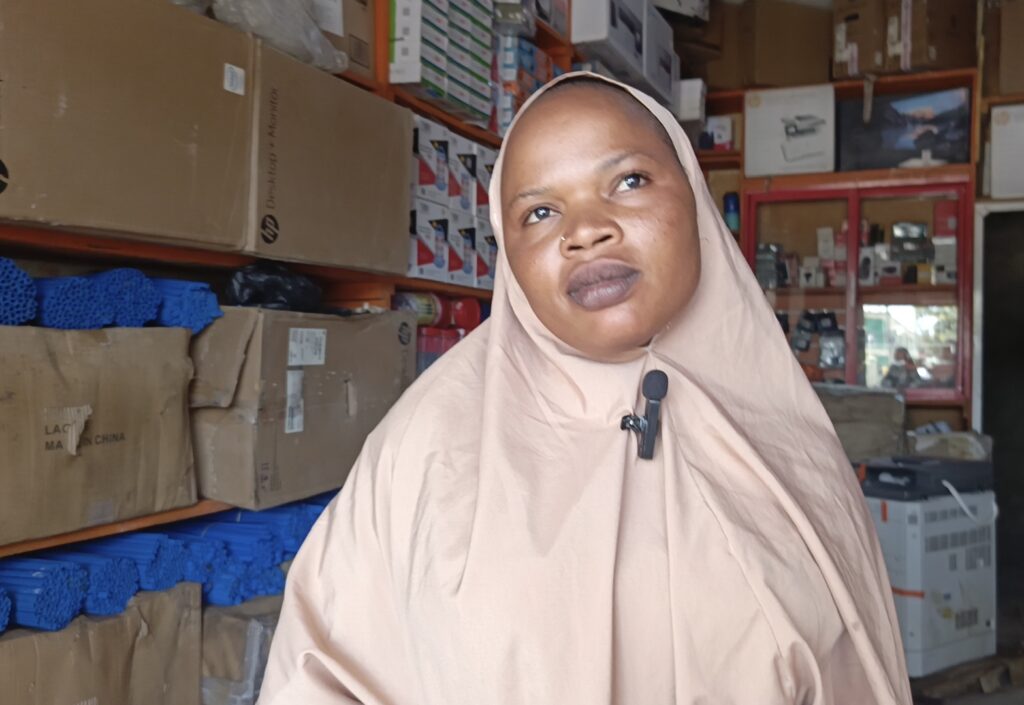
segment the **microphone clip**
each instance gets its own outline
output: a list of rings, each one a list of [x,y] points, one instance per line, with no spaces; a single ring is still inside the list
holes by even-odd
[[[652,370],[644,376],[642,391],[646,401],[645,412],[643,416],[632,414],[625,415],[621,420],[620,429],[637,433],[638,443],[638,457],[642,459],[653,459],[656,438],[660,429],[660,412],[661,402],[667,394],[668,379],[664,372],[657,370]]]

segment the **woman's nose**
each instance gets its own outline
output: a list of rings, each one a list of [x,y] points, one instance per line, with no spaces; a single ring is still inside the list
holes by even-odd
[[[617,222],[613,219],[592,214],[588,217],[582,217],[568,229],[561,243],[561,249],[564,256],[571,256],[575,253],[613,244],[622,241],[622,232]]]

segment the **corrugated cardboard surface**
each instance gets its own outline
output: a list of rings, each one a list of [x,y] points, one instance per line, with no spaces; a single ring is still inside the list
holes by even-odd
[[[408,263],[408,221],[412,119],[410,111],[295,60],[260,43],[257,64],[255,145],[257,157],[252,176],[255,202],[250,245],[254,253],[271,258],[350,267],[405,275]]]
[[[833,75],[836,79],[862,75],[866,73],[879,73],[884,69],[886,53],[886,13],[885,0],[835,0],[833,7],[834,49]]]
[[[830,10],[800,4],[783,0],[750,0],[742,6],[740,17],[740,43],[742,48],[744,85],[753,86],[791,86],[829,82],[830,60],[833,48],[832,15]]]
[[[199,409],[192,414],[200,492],[204,496],[252,509],[270,507],[341,486],[366,437],[410,383],[415,371],[415,322],[410,314],[391,312],[378,315],[349,318],[254,309],[241,312],[255,321],[252,336],[245,355],[232,405],[226,409]],[[290,337],[298,330],[322,331],[323,349],[322,364],[289,364]],[[297,423],[295,398],[289,400],[289,391],[298,391],[301,399],[301,423]],[[196,365],[202,369],[206,363],[199,357]],[[298,387],[288,390],[298,377]]]
[[[904,450],[905,442],[906,409],[903,397],[894,391],[838,385],[827,385],[815,384],[815,389],[831,420],[848,457],[854,462],[870,458],[900,455]]]
[[[340,36],[324,31],[330,42],[337,48],[345,52],[349,60],[348,71],[357,74],[371,78],[375,76],[374,67],[375,43],[374,38],[374,0],[329,0],[341,4],[342,11],[344,35]]]
[[[224,89],[226,66],[234,66],[244,72],[240,91],[250,93],[252,40],[246,35],[165,2],[129,0],[98,0],[70,4],[61,0],[3,0],[0,7],[0,157],[9,175],[7,188],[0,193],[0,219],[203,245],[211,248],[241,250],[249,191],[244,177],[248,162],[250,99]]]
[[[199,585],[184,583],[168,591],[139,593],[121,615],[105,618],[79,617],[67,628],[58,632],[14,630],[0,637],[0,681],[3,685],[2,702],[20,705],[107,705],[199,705],[200,688],[201,592]]]
[[[975,0],[886,0],[887,16],[887,45],[886,70],[890,71],[955,68],[972,66],[976,64],[975,41],[975,28],[976,6]],[[909,48],[909,61],[904,57]]]
[[[1024,42],[1024,0],[1003,0],[1000,10],[999,32],[998,91],[1002,95],[1024,93]],[[991,36],[986,33],[986,41]]]
[[[743,70],[740,28],[740,6],[730,3],[714,3],[711,8],[712,16],[720,16],[721,36],[720,56],[707,61],[706,82],[710,88],[722,90],[739,88],[743,86]]]
[[[234,607],[206,607],[203,612],[202,684],[204,705],[251,705],[256,702],[262,682],[270,646],[278,620],[282,603],[281,595],[256,599]]]
[[[187,403],[192,366],[188,356],[188,332],[183,329],[157,328],[62,331],[30,327],[5,327],[0,334],[0,447],[5,455],[0,468],[0,544],[46,536],[192,504],[196,497]]]
[[[224,316],[191,340],[190,354],[196,367],[190,389],[190,406],[194,408],[211,407],[226,408],[232,405],[241,370],[257,317],[251,314],[251,309],[223,307]]]

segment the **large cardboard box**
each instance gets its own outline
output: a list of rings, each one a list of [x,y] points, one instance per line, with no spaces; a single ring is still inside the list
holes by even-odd
[[[967,67],[976,65],[975,38],[976,0],[886,0],[887,30],[886,71],[911,71]]]
[[[12,0],[0,4],[0,157],[8,185],[0,194],[0,220],[258,254],[262,257],[402,274],[407,263],[403,213],[407,210],[412,127],[410,111],[274,50],[247,35],[161,1],[101,0],[70,9],[58,0]]]
[[[269,654],[269,650],[278,621],[282,604],[282,596],[261,597],[234,607],[206,607],[203,612],[202,665],[202,705],[254,705],[258,699]]]
[[[209,379],[214,366],[226,374],[220,387],[236,386],[230,408],[198,408],[192,415],[200,495],[250,509],[272,507],[341,486],[366,437],[410,383],[415,373],[415,320],[411,314],[395,312],[352,318],[256,309],[239,309],[214,324],[198,337],[192,351],[201,375]],[[237,330],[248,328],[245,318],[253,322],[241,365],[227,365],[226,357],[238,354]],[[215,366],[210,365],[211,354],[220,358]],[[229,379],[237,367],[237,379]]]
[[[47,536],[193,504],[196,494],[188,420],[187,391],[193,369],[188,356],[189,333],[183,329],[160,328],[63,331],[31,327],[5,327],[0,334],[0,445],[5,455],[0,470],[0,544]]]
[[[162,1],[100,0],[70,6],[61,0],[6,0],[0,4],[0,161],[7,173],[7,186],[0,194],[0,219],[131,237],[137,236],[227,250],[242,250],[247,217],[250,109],[253,61],[251,37]]]
[[[836,430],[838,437],[851,461],[856,462],[871,458],[897,456],[905,451],[906,409],[904,398],[895,391],[831,384],[814,384],[815,389]]]
[[[252,177],[254,198],[249,250],[269,258],[405,274],[407,261],[407,220],[413,128],[411,113],[369,92],[316,70],[261,43],[257,44],[254,140],[256,160]]]
[[[741,42],[740,27],[741,6],[731,3],[717,2],[712,5],[710,27],[721,27],[714,33],[710,33],[712,43],[718,37],[720,53],[707,62],[705,78],[709,88],[720,90],[742,88],[744,79],[743,64],[743,51]]]
[[[795,173],[831,172],[835,168],[835,105],[834,90],[831,84],[787,89],[748,91],[745,96],[745,111],[744,158],[746,175],[751,177]]]
[[[740,43],[742,54],[744,86],[791,86],[828,82],[830,75],[830,60],[832,53],[832,14],[829,10],[784,0],[749,0],[742,7],[740,17]]]
[[[55,632],[13,630],[0,637],[0,681],[3,685],[3,702],[20,705],[51,705],[58,703],[85,705],[119,704],[174,705],[200,705],[201,590],[198,584],[183,583],[168,591],[138,593],[121,615],[103,618],[80,616],[63,630]]]
[[[317,0],[313,5],[316,12],[317,23],[334,47],[346,53],[349,61],[348,72],[372,79],[376,77],[375,67],[374,8],[375,0]]]
[[[984,20],[985,54],[983,75],[986,95],[1012,95],[1024,93],[1024,71],[1019,70],[1024,64],[1024,42],[1020,41],[1024,34],[1024,0],[1003,0],[986,3]]]
[[[887,20],[885,0],[836,0],[833,7],[834,46],[833,61],[833,76],[838,79],[859,76],[868,73],[880,73],[885,69]]]

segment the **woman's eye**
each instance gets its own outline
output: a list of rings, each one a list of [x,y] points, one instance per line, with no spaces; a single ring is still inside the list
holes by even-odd
[[[649,181],[644,175],[637,173],[631,173],[622,178],[616,190],[620,192],[625,191],[634,190],[643,186]]]
[[[535,224],[551,216],[553,212],[551,208],[544,206],[540,206],[530,211],[526,220],[526,224]]]

